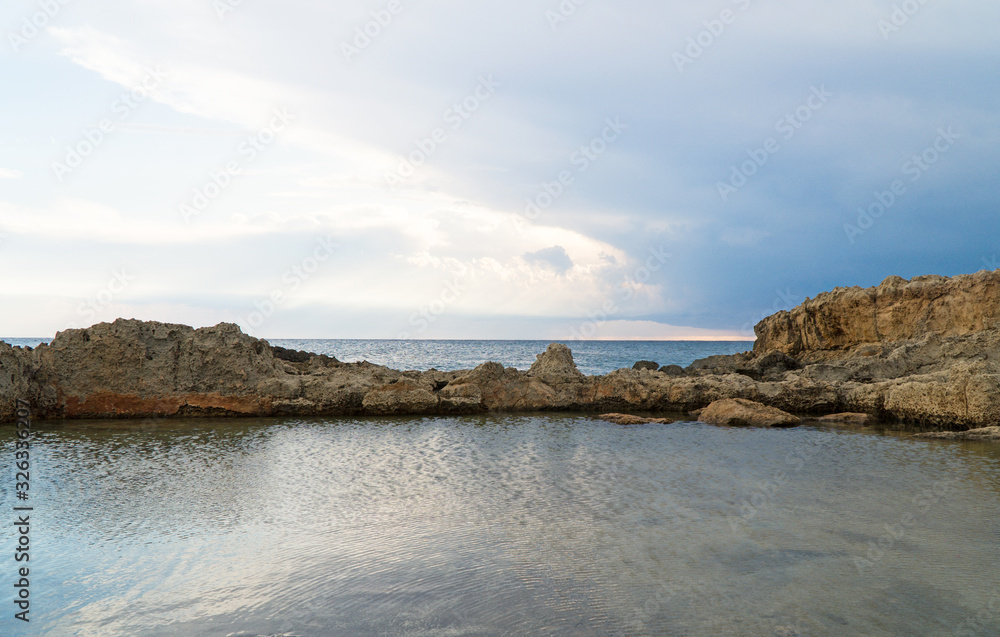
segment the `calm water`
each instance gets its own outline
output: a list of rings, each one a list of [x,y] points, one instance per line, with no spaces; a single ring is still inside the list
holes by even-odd
[[[471,369],[484,362],[491,361],[526,370],[547,347],[549,341],[472,340],[463,341],[445,340],[357,340],[335,339],[306,340],[296,339],[269,339],[273,345],[334,356],[343,362],[358,362],[364,360],[402,370],[425,370],[433,368],[445,370]],[[602,374],[631,365],[640,360],[651,360],[663,365],[677,364],[685,367],[697,359],[719,354],[732,354],[752,349],[753,342],[657,341],[566,341],[581,372],[588,374]],[[52,339],[2,339],[13,345],[33,347]]]
[[[575,416],[487,417],[341,420],[201,420],[157,422],[86,422],[38,424],[32,455],[31,624],[13,621],[10,601],[3,602],[0,634],[153,636],[564,635],[1000,635],[1000,445],[924,441],[898,436],[807,427],[790,430],[728,429],[693,423],[623,427]],[[8,601],[14,560],[3,557],[2,575]],[[13,483],[9,475],[0,484],[9,521]],[[2,431],[3,458],[11,458],[13,429]],[[3,533],[0,555],[13,555],[12,534]]]

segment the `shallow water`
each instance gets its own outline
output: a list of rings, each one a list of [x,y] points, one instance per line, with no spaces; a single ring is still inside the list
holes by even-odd
[[[31,624],[13,621],[9,601],[0,618],[0,634],[65,635],[903,635],[1000,634],[1000,445],[946,442],[814,427],[780,430],[721,428],[695,423],[627,427],[574,416],[484,416],[480,417],[341,420],[279,420],[275,419],[36,423],[32,475]],[[13,428],[2,429],[3,458],[12,458]],[[0,485],[11,518],[13,480]],[[13,539],[4,533],[0,555],[13,555]],[[14,559],[4,558],[4,582],[14,570]]]

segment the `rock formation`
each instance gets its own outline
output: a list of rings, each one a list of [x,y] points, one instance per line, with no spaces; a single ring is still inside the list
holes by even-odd
[[[701,410],[698,417],[701,421],[711,424],[733,426],[779,427],[792,427],[800,424],[801,419],[779,409],[748,400],[736,398],[718,400]]]
[[[16,398],[30,401],[36,419],[218,415],[293,415],[304,416],[452,414],[546,410],[683,414],[725,399],[741,399],[799,415],[819,416],[853,412],[852,423],[875,419],[956,431],[1000,425],[1000,270],[954,277],[917,277],[909,282],[893,276],[874,288],[837,289],[760,321],[756,328],[758,339],[750,353],[705,358],[684,369],[670,365],[656,370],[653,362],[599,376],[585,376],[577,370],[569,347],[551,344],[526,373],[488,361],[472,370],[405,372],[367,363],[343,363],[331,357],[287,350],[243,334],[236,325],[226,324],[205,328],[124,319],[58,333],[50,344],[31,349],[0,344],[0,422],[13,422]]]
[[[982,271],[978,273],[950,278],[939,276],[918,276],[908,281],[898,276],[889,276],[877,287],[863,289],[859,287],[837,288],[806,301],[790,311],[779,312],[762,320],[754,329],[758,338],[754,347],[755,352],[781,351],[793,357],[805,353],[850,349],[865,344],[914,340],[929,334],[944,338],[1000,329],[1000,271]]]

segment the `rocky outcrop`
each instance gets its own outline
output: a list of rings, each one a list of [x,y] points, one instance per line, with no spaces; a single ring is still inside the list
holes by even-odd
[[[673,365],[655,369],[653,361],[599,376],[584,376],[576,367],[569,347],[552,343],[526,372],[488,361],[471,370],[404,372],[369,363],[342,363],[335,358],[279,348],[244,334],[231,323],[198,329],[180,325],[124,319],[59,333],[49,345],[20,349],[0,342],[0,422],[13,422],[16,398],[30,401],[36,418],[85,418],[214,415],[292,415],[303,416],[449,414],[554,410],[682,415],[724,399],[734,415],[748,401],[803,417],[853,413],[845,422],[899,421],[927,428],[954,430],[980,429],[1000,424],[1000,330],[997,321],[999,271],[946,279],[942,277],[890,278],[874,289],[838,289],[760,322],[753,352],[702,359],[683,369]],[[701,420],[740,420],[708,410],[699,413]]]
[[[865,289],[859,287],[839,288],[823,293],[791,310],[779,312],[761,321],[755,328],[757,339],[753,352],[780,351],[793,357],[807,351],[846,350],[860,345],[911,340],[933,333],[940,337],[961,336],[1000,328],[1000,269],[949,278],[941,276],[918,276],[908,281],[898,276],[889,276],[879,286]]]
[[[733,426],[777,427],[793,427],[801,424],[801,419],[793,415],[776,408],[752,401],[743,399],[723,399],[712,403],[701,411],[698,416],[698,420],[711,424]]]

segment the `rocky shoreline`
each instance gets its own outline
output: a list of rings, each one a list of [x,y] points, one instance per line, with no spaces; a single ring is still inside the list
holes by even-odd
[[[459,414],[542,411],[615,412],[683,415],[731,398],[798,415],[821,416],[850,412],[855,420],[866,418],[952,432],[975,430],[979,439],[993,438],[1000,420],[1000,274],[999,270],[955,277],[923,276],[908,281],[893,276],[874,288],[839,288],[764,319],[754,328],[758,338],[750,353],[704,358],[683,369],[645,362],[600,376],[585,376],[576,369],[569,347],[553,343],[526,372],[489,362],[463,371],[400,371],[368,363],[343,363],[331,357],[287,350],[246,335],[233,323],[198,329],[182,325],[122,319],[58,333],[51,343],[31,349],[0,343],[0,422],[13,422],[17,398],[28,400],[37,419],[174,417],[189,416],[325,416]]]

